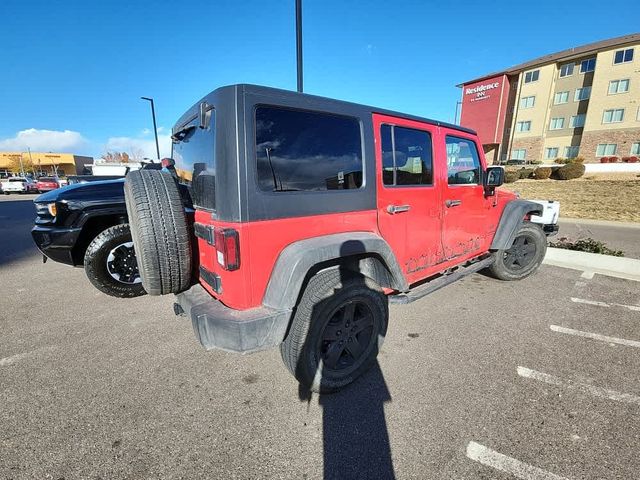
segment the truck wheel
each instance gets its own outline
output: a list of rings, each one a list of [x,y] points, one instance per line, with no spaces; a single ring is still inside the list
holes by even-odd
[[[146,294],[139,274],[130,230],[128,224],[120,224],[108,228],[95,237],[86,250],[84,258],[84,266],[86,274],[92,284],[102,292],[114,297],[127,298],[140,296]]]
[[[145,290],[151,295],[161,295],[180,292],[189,288],[191,280],[191,238],[182,200],[176,182],[172,176],[157,170],[137,170],[129,173],[126,178],[124,187],[126,206],[138,263],[139,270]]]
[[[493,276],[501,280],[520,280],[534,273],[540,266],[544,258],[547,247],[547,240],[545,235],[541,228],[536,224],[526,222],[523,224],[517,233],[512,246],[509,249],[496,251],[494,255],[495,260],[492,266],[488,268],[489,273]]]
[[[368,278],[331,268],[311,278],[296,309],[290,330],[281,347],[282,359],[289,370],[303,386],[315,392],[326,393],[336,391],[354,381],[372,366],[382,345],[388,324],[388,302],[380,287]]]

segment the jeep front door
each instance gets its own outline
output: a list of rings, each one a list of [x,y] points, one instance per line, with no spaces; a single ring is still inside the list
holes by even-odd
[[[420,122],[377,114],[373,116],[376,146],[377,186],[377,211],[379,231],[392,248],[408,282],[412,283],[420,279],[439,262],[442,256],[441,241],[441,224],[440,193],[436,187],[437,177],[434,172],[433,151],[433,140],[436,136],[437,127]]]
[[[491,211],[493,197],[486,197],[482,181],[484,168],[477,144],[472,136],[461,131],[442,129],[446,152],[447,184],[443,187],[444,196],[442,204],[443,218],[442,236],[445,256],[447,260],[454,260],[458,263],[486,251],[495,231],[495,225],[491,225],[493,216]]]

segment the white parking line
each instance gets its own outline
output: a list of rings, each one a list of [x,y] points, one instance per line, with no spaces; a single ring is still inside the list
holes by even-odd
[[[575,303],[579,303],[597,306],[609,308],[609,307],[614,306],[620,307],[628,309],[632,311],[640,311],[640,306],[620,304],[618,303],[611,303],[611,304],[604,302],[590,300],[572,297],[571,296],[571,301]]]
[[[571,301],[575,303],[579,303],[592,305],[604,307],[610,307],[610,305],[604,302],[594,301],[590,300],[571,297]]]
[[[582,278],[589,279],[593,279],[595,274],[594,272],[590,271],[583,271],[583,273],[581,275]]]
[[[558,377],[524,367],[518,366],[517,371],[519,376],[543,382],[549,384],[557,386],[565,387],[569,389],[575,389],[584,391],[596,397],[622,402],[640,405],[640,397],[630,394],[623,393],[608,389],[578,382],[572,382],[564,380]]]
[[[16,361],[28,356],[32,353],[31,352],[27,352],[25,353],[17,354],[15,355],[3,358],[0,359],[0,366],[7,366],[11,365]]]
[[[528,480],[568,480],[567,477],[563,477],[549,472],[500,453],[473,441],[469,441],[466,450],[466,456],[472,460],[495,469],[512,475],[519,479]]]
[[[608,343],[618,344],[633,347],[640,348],[640,341],[624,339],[602,335],[594,333],[581,331],[563,327],[555,325],[550,325],[550,329],[556,332],[561,333],[588,338]]]

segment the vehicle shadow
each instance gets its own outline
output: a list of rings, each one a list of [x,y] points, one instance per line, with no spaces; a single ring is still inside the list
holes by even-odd
[[[384,411],[384,404],[392,400],[377,359],[370,369],[354,382],[337,392],[328,394],[322,393],[318,394],[318,403],[322,406],[323,426],[323,479],[395,479],[388,431]],[[299,401],[311,402],[313,394],[306,386],[299,384]],[[353,251],[355,241],[348,241],[341,247],[343,258]],[[342,284],[354,269],[339,271]],[[336,292],[343,286],[336,287]],[[316,375],[323,375],[320,370]]]
[[[36,215],[34,205],[32,200],[12,200],[3,198],[0,202],[0,269],[8,264],[29,256],[37,255],[38,251],[31,237],[30,231],[34,224],[34,220]]]

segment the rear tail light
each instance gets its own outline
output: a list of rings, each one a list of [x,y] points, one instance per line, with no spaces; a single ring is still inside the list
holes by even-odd
[[[237,231],[235,229],[227,228],[218,228],[216,227],[214,231],[215,243],[215,247],[217,251],[217,261],[225,270],[232,271],[237,270],[240,266],[239,236]]]

